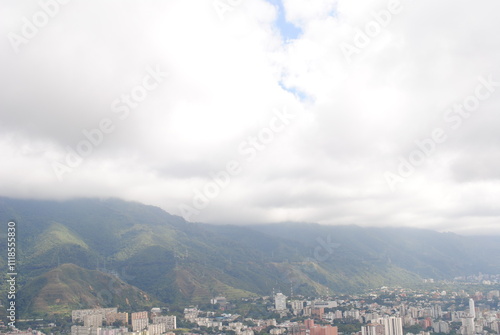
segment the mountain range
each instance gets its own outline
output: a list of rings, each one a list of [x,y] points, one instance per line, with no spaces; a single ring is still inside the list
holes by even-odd
[[[229,299],[271,294],[275,289],[287,294],[310,296],[328,293],[353,293],[376,287],[394,285],[417,285],[424,278],[447,279],[457,276],[484,273],[500,273],[500,236],[468,236],[409,228],[380,228],[352,226],[330,226],[308,223],[291,223],[248,225],[218,225],[188,222],[157,207],[114,199],[78,199],[63,201],[25,200],[2,197],[0,201],[0,222],[16,221],[17,231],[17,251],[19,304],[21,315],[38,316],[69,313],[70,309],[115,306],[127,310],[170,304],[208,303],[210,298],[221,295]],[[0,258],[0,266],[6,269],[6,258]],[[6,255],[6,244],[2,241],[0,249]],[[1,238],[6,241],[6,225]]]

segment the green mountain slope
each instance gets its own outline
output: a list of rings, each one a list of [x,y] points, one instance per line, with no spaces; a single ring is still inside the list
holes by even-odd
[[[141,290],[165,303],[187,304],[208,302],[213,296],[224,295],[231,299],[258,294],[270,294],[274,288],[290,295],[291,289],[296,294],[310,295],[327,292],[353,292],[385,285],[411,285],[421,281],[421,277],[447,278],[463,274],[500,272],[500,237],[465,237],[453,234],[442,234],[425,230],[385,228],[364,228],[353,226],[334,227],[311,224],[284,224],[249,226],[211,225],[187,222],[156,207],[117,200],[82,199],[60,202],[0,198],[0,222],[16,221],[18,230],[18,266],[20,290],[27,311],[31,313],[40,310],[61,311],[51,294],[39,294],[40,290],[51,292],[45,280],[63,267],[74,265],[81,271],[65,269],[64,283],[69,283],[63,299],[82,308],[103,303],[89,298],[99,285],[86,272],[99,269],[103,272],[111,272],[123,282]],[[134,306],[149,303],[137,298]],[[0,244],[0,252],[4,252],[5,244]]]
[[[500,273],[500,236],[462,236],[451,233],[440,233],[428,230],[408,228],[364,228],[356,226],[323,226],[316,224],[273,224],[256,226],[252,228],[268,235],[281,237],[307,245],[311,248],[322,239],[326,242],[337,243],[340,253],[335,249],[333,255],[351,254],[351,259],[355,259],[359,262],[368,262],[373,264],[388,263],[425,277],[444,279],[466,274],[489,273]]]
[[[98,271],[84,269],[73,264],[64,264],[40,276],[34,278],[27,283],[20,292],[19,303],[21,315],[42,316],[49,314],[68,314],[73,309],[99,307],[111,307],[118,306],[122,310],[131,310],[158,305],[158,301],[146,293],[124,282],[115,276]]]

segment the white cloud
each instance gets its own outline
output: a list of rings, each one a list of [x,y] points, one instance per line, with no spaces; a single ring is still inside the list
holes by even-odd
[[[364,31],[368,22],[376,22],[374,14],[389,9],[391,1],[283,1],[287,19],[303,30],[298,40],[282,41],[276,26],[277,7],[263,0],[242,2],[226,12],[222,21],[210,1],[184,2],[72,1],[66,5],[16,54],[6,38],[0,42],[0,52],[5,56],[0,68],[0,139],[2,166],[0,181],[1,195],[17,197],[60,198],[79,196],[116,196],[162,206],[165,210],[179,215],[179,204],[192,205],[194,192],[211,182],[211,174],[223,171],[230,160],[241,162],[242,172],[191,220],[217,222],[313,221],[327,224],[404,225],[471,233],[498,232],[497,180],[495,146],[500,140],[496,127],[500,105],[500,86],[455,130],[444,119],[445,111],[474,93],[479,77],[500,81],[500,43],[495,36],[500,24],[494,16],[500,6],[492,0],[471,3],[446,1],[439,3],[400,1],[400,10],[348,62],[339,45],[354,42],[358,31]],[[98,127],[103,118],[111,118],[115,127],[85,159],[59,182],[50,164],[56,160],[64,163],[67,147],[75,148],[85,138],[81,131]],[[400,157],[407,159],[418,147],[415,142],[429,137],[435,128],[443,128],[447,138],[392,192],[383,175],[388,171],[397,172]],[[149,66],[169,73],[167,78],[122,121],[111,109],[112,102],[141,84]],[[41,8],[38,2],[6,1],[0,15],[0,35],[22,32],[23,16],[29,18]],[[255,143],[256,158],[250,161],[238,148],[262,132],[284,106],[297,116],[267,144]],[[310,98],[301,102],[292,90],[303,92]]]

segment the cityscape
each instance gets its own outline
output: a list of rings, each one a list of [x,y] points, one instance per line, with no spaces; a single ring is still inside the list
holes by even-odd
[[[371,0],[0,0],[0,335],[500,335],[500,4],[499,0],[456,1]]]
[[[384,287],[378,290],[374,290],[365,295],[345,295],[341,297],[326,297],[309,300],[299,296],[289,297],[280,292],[270,296],[258,297],[236,301],[229,301],[223,296],[214,297],[206,307],[190,306],[179,310],[183,314],[169,315],[169,308],[155,307],[148,311],[120,312],[118,307],[72,310],[71,321],[67,329],[61,329],[61,334],[82,335],[144,335],[205,334],[250,335],[264,334],[279,335],[285,334],[300,335],[413,335],[450,334],[467,335],[500,333],[500,291],[496,289],[482,292],[478,291],[470,294],[463,290],[457,292],[437,291],[425,291]],[[48,326],[41,320],[30,320],[34,328],[6,332],[12,335],[42,335],[41,329]],[[484,279],[484,274],[469,278],[483,278],[482,284],[488,286],[500,284],[497,279],[492,282]],[[253,309],[259,310],[263,317],[250,317]],[[0,323],[4,333],[7,328],[5,324]],[[241,315],[236,313],[247,310],[247,315]],[[499,278],[497,276],[485,276],[489,278]]]

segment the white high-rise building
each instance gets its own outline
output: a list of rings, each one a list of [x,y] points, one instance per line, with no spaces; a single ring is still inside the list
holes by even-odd
[[[469,299],[469,313],[472,318],[475,318],[476,317],[475,312],[475,304],[473,299],[471,299],[473,298]]]
[[[294,300],[292,301],[291,302],[291,307],[294,314],[297,315],[301,312],[304,306],[304,302],[300,300]]]
[[[437,322],[433,322],[432,326],[434,330],[434,332],[439,333],[443,333],[447,334],[451,332],[450,331],[449,325],[447,322],[443,321],[435,321]]]
[[[474,318],[469,316],[470,317],[462,318],[462,326],[461,331],[462,335],[471,335],[475,334],[475,329]]]
[[[158,317],[153,317],[153,324],[165,324],[165,329],[169,330],[173,330],[177,328],[176,325],[176,316],[156,316]]]
[[[363,326],[361,327],[361,331],[362,335],[384,335],[385,333],[384,326],[380,324],[376,323],[370,323],[365,326]]]
[[[139,331],[141,331],[147,328],[149,324],[149,318],[148,313],[149,312],[146,311],[142,312],[131,313],[132,324],[132,328],[134,332]]]
[[[277,293],[274,298],[275,300],[275,309],[278,311],[282,311],[286,310],[286,299],[287,297],[281,293]]]
[[[386,315],[386,317],[375,320],[374,321],[384,326],[385,334],[386,335],[403,335],[403,329],[402,318],[400,317],[387,317]]]
[[[431,315],[433,319],[438,319],[442,317],[442,315],[443,315],[441,306],[436,304],[436,305],[433,306],[432,311],[432,315]]]

